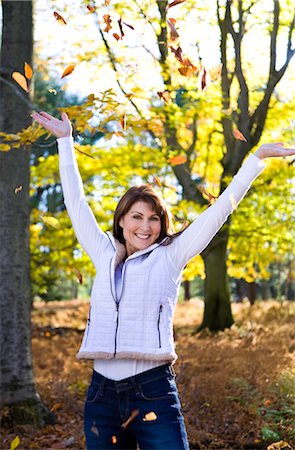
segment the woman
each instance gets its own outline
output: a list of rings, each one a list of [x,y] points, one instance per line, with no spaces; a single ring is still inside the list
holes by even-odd
[[[136,449],[138,444],[140,449],[180,450],[189,448],[172,366],[176,358],[173,340],[173,316],[183,269],[189,260],[204,249],[248,190],[251,183],[258,176],[265,166],[262,159],[272,156],[285,156],[295,154],[294,149],[285,149],[282,143],[262,145],[254,154],[250,155],[230,184],[213,205],[204,212],[180,234],[174,236],[170,217],[164,202],[151,186],[145,185],[129,189],[119,201],[114,217],[113,233],[102,233],[86,201],[74,153],[71,126],[66,114],[62,113],[61,121],[44,112],[31,115],[35,120],[57,137],[61,180],[66,206],[74,227],[78,240],[93,262],[97,272],[92,290],[89,315],[83,341],[77,357],[94,359],[94,370],[85,405],[84,428],[88,450],[117,448]]]

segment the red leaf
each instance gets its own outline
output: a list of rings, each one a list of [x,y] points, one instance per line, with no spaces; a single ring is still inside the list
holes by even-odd
[[[179,4],[183,3],[185,0],[174,0],[172,3],[168,4],[167,9],[168,9]]]
[[[233,130],[233,134],[236,139],[239,140],[246,142],[247,142],[247,140],[243,134],[236,128]]]
[[[54,13],[53,13],[55,18],[58,22],[61,25],[65,25],[68,23],[65,20],[58,12],[54,11]]]
[[[124,132],[126,131],[126,114],[125,114],[121,117],[120,122],[121,126]]]

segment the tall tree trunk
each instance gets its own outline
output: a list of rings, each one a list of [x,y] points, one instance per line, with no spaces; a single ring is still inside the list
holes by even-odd
[[[32,369],[30,324],[31,298],[30,286],[29,227],[30,206],[29,197],[30,169],[30,152],[27,147],[12,150],[6,153],[0,151],[0,234],[1,238],[0,253],[1,280],[0,291],[1,323],[0,335],[1,345],[1,377],[0,382],[1,402],[9,406],[10,415],[6,415],[6,425],[12,426],[16,423],[29,423],[37,425],[42,424],[44,416],[47,412],[41,403],[35,387]],[[31,64],[33,42],[32,1],[2,1],[2,15],[3,19],[0,70],[1,68],[0,91],[0,130],[9,133],[14,133],[19,131],[30,124],[30,120],[27,94],[22,91],[11,78],[12,71],[23,71],[24,62]],[[15,188],[22,185],[22,190],[15,195]]]
[[[198,330],[208,328],[212,331],[222,330],[233,325],[233,318],[231,310],[227,273],[226,255],[226,251],[228,240],[228,225],[224,225],[220,232],[216,235],[202,255],[205,265],[206,272],[205,287],[205,304],[203,320]]]
[[[191,299],[191,282],[189,280],[185,280],[184,282],[183,280],[184,294],[184,300],[187,301]]]

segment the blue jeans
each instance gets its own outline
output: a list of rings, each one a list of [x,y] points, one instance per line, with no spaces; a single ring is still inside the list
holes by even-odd
[[[118,381],[109,380],[97,372],[93,371],[91,383],[88,389],[85,406],[84,429],[86,440],[87,450],[128,449],[153,450],[189,450],[187,437],[175,380],[175,376],[172,366],[167,364],[152,369],[137,375]]]

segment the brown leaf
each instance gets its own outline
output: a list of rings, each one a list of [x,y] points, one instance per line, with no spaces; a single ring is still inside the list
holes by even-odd
[[[119,35],[117,33],[113,33],[113,36],[117,41],[121,39]]]
[[[33,71],[30,65],[26,62],[25,61],[24,68],[25,77],[29,80],[31,79],[33,75]]]
[[[166,104],[168,104],[171,100],[171,96],[170,92],[166,90],[167,91],[161,92],[157,92],[158,96],[162,99],[163,99]]]
[[[207,84],[207,72],[204,66],[202,70],[201,83],[201,89],[202,91],[206,88]]]
[[[71,74],[74,70],[75,69],[75,65],[69,65],[64,71],[61,77],[61,79]]]
[[[12,77],[21,88],[27,92],[29,92],[29,90],[28,86],[27,81],[24,75],[23,75],[19,72],[13,72],[12,75]]]
[[[239,140],[246,142],[247,142],[247,140],[243,134],[242,135],[241,131],[236,128],[233,130],[233,134],[236,139]]]
[[[183,3],[185,0],[174,0],[172,3],[168,4],[167,9],[168,9],[179,4]]]
[[[49,410],[52,412],[56,411],[61,408],[63,404],[61,402],[57,402],[59,403],[54,404],[52,408]]]
[[[177,31],[175,26],[176,20],[171,18],[169,20],[167,17],[167,21],[170,31],[170,38],[172,41],[176,40],[179,36],[178,32]]]
[[[132,411],[129,417],[121,426],[121,428],[126,429],[127,427],[134,419],[139,413],[139,409],[136,409]]]
[[[73,270],[76,273],[77,277],[78,280],[81,285],[83,284],[83,277],[81,273],[78,268],[74,267]]]
[[[174,49],[171,45],[170,48],[172,52],[173,52],[177,60],[182,64],[183,64],[182,50],[179,46],[177,49]]]
[[[111,23],[112,21],[111,16],[109,14],[105,14],[103,17],[103,19],[106,25],[105,29],[103,31],[107,32],[111,29],[112,29]]]
[[[174,166],[183,164],[187,161],[187,157],[184,155],[176,155],[176,156],[169,158],[169,160],[170,164]]]
[[[120,122],[121,126],[124,132],[126,131],[126,121],[127,123],[126,118],[126,114],[125,114],[121,117]]]
[[[221,75],[222,68],[222,64],[220,64],[210,69],[209,70],[209,75],[212,82],[217,81],[220,79]]]
[[[21,186],[17,187],[16,187],[14,191],[15,194],[17,194],[24,188]]]
[[[120,19],[119,18],[118,23],[121,35],[121,39],[123,39],[124,35],[125,35],[123,29],[121,16]]]
[[[55,18],[61,26],[62,25],[67,25],[67,22],[65,20],[58,12],[54,11],[54,13],[53,13]]]
[[[96,10],[94,6],[90,5],[86,5],[86,6],[90,13],[94,13]]]

